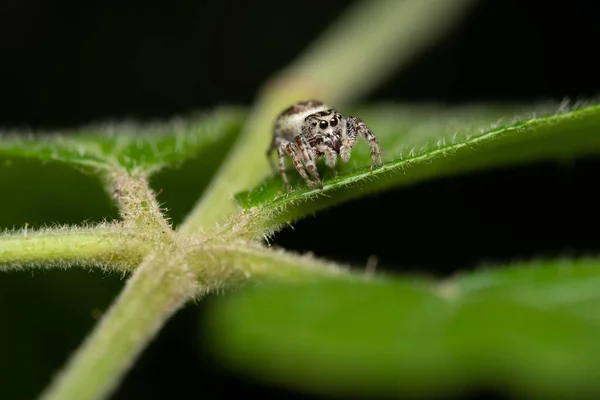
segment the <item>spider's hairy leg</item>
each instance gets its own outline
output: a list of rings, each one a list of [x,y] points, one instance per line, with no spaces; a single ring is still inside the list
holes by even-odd
[[[355,144],[356,140],[356,130],[354,127],[354,121],[348,119],[346,123],[346,135],[342,137],[341,144],[339,151],[340,157],[344,163],[348,163],[351,155],[351,151]]]
[[[351,139],[343,139],[342,141],[342,145],[340,148],[340,157],[344,163],[348,163],[350,158],[351,152],[351,150],[354,145],[353,141],[349,140]]]
[[[383,164],[380,147],[376,138],[374,135],[359,117],[349,117],[347,121],[347,134],[351,139],[351,147],[353,147],[355,143],[357,134],[363,136],[368,142],[370,146],[371,156],[371,170],[378,165],[382,166]]]
[[[335,167],[337,160],[337,153],[330,147],[324,144],[320,144],[316,146],[316,149],[319,153],[324,155],[325,159],[325,164],[329,167],[333,169]]]
[[[267,150],[267,156],[274,172],[274,173],[279,172],[281,176],[285,186],[286,192],[290,192],[290,187],[286,172],[287,170],[285,164],[285,146],[290,142],[280,137],[274,137],[269,148]],[[270,154],[277,148],[278,158],[278,162],[279,168],[277,169]]]
[[[310,179],[307,174],[302,163],[302,155],[300,150],[294,143],[285,141],[281,145],[285,150],[285,151],[291,158],[294,164],[294,166],[298,172],[305,181],[312,190],[314,187],[314,183]],[[287,180],[287,177],[284,179]]]
[[[286,192],[290,192],[291,191],[289,183],[286,172],[285,159],[285,152],[283,148],[283,146],[281,146],[277,148],[278,153],[279,167],[279,171],[285,186],[286,190]]]
[[[295,137],[295,142],[298,148],[301,152],[304,163],[311,176],[314,180],[317,186],[322,189],[323,186],[319,176],[310,146],[304,136],[299,135]]]

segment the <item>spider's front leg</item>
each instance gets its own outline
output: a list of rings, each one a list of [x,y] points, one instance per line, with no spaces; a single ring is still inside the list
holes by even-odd
[[[286,172],[285,160],[285,156],[284,145],[280,145],[277,149],[278,155],[279,167],[279,171],[285,186],[286,190],[286,192],[290,192],[291,191],[289,183]]]
[[[290,193],[290,186],[286,174],[284,155],[286,152],[291,159],[292,159],[294,166],[298,172],[305,181],[308,186],[312,189],[314,188],[314,183],[310,179],[306,171],[302,162],[303,157],[300,149],[292,142],[286,141],[281,142],[280,146],[278,147],[279,163],[280,172],[283,180],[286,187],[286,191]]]
[[[346,163],[349,158],[350,150],[355,144],[357,135],[361,135],[369,142],[371,153],[371,170],[378,165],[382,166],[383,164],[380,147],[376,138],[374,135],[359,117],[347,117],[347,133],[348,141],[342,145],[341,152],[340,151],[342,158]]]
[[[320,179],[313,155],[313,150],[304,136],[298,134],[294,139],[296,146],[300,150],[304,164],[318,187],[322,189],[323,187],[322,181]],[[313,188],[311,185],[311,189]]]

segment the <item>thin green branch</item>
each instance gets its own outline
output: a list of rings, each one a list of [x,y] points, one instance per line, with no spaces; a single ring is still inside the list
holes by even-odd
[[[303,282],[326,278],[351,279],[365,279],[369,275],[354,272],[349,268],[339,264],[318,259],[311,254],[299,255],[279,249],[267,248],[257,243],[245,241],[239,241],[231,243],[218,243],[201,246],[190,252],[187,260],[190,267],[203,281],[211,291],[223,287],[234,287],[244,284],[249,281],[255,282],[264,281],[274,281],[290,283]]]
[[[155,196],[148,183],[148,177],[146,173],[138,172],[131,173],[121,170],[113,174],[112,179],[113,192],[117,200],[121,215],[126,225],[140,229],[153,235],[159,235],[155,238],[159,240],[161,235],[172,233],[171,226],[162,213]]]
[[[84,400],[106,398],[116,386],[119,379],[168,318],[172,316],[185,302],[193,297],[223,288],[236,287],[251,281],[305,282],[310,280],[327,278],[346,279],[370,279],[367,273],[355,273],[344,267],[317,259],[310,255],[297,255],[278,250],[268,249],[252,242],[240,241],[233,243],[197,243],[198,238],[187,238],[178,245],[165,246],[146,259],[129,280],[125,289],[99,324],[71,360],[64,372],[59,376],[42,396],[44,400],[71,399]]]
[[[159,209],[144,179],[140,177],[115,176],[115,192],[125,219],[124,224],[142,232],[153,251],[133,273],[124,290],[88,338],[78,350],[65,368],[43,395],[44,400],[73,399],[83,400],[104,398],[110,394],[139,354],[169,318],[189,299],[220,288],[235,286],[257,278],[272,280],[295,281],[312,279],[319,277],[363,278],[364,274],[354,275],[344,268],[306,256],[298,256],[270,250],[239,238],[245,233],[244,218],[232,218],[229,225],[223,226],[229,234],[220,235],[216,229],[211,235],[180,237],[172,232],[165,222],[161,222]],[[250,215],[246,223],[253,223]]]
[[[435,0],[382,0],[363,2],[342,17],[335,26],[309,48],[307,52],[264,88],[238,141],[218,172],[213,181],[180,229],[184,233],[192,233],[211,227],[225,216],[234,214],[237,210],[232,195],[242,190],[255,185],[271,171],[264,153],[270,141],[273,122],[278,113],[293,102],[308,98],[317,98],[339,105],[349,102],[373,89],[388,74],[433,41],[461,15],[472,0],[439,1]]]
[[[180,258],[174,256],[173,252],[166,248],[149,258],[136,270],[117,300],[74,356],[65,369],[41,397],[47,400],[56,400],[73,399],[81,400],[106,398],[116,386],[120,378],[130,366],[138,355],[170,316],[174,314],[187,300],[198,292],[195,277],[190,278],[190,273]]]
[[[103,224],[95,227],[86,228],[70,227],[52,228],[34,231],[22,230],[10,232],[0,236],[0,270],[18,270],[26,268],[49,268],[54,267],[65,268],[72,265],[87,266],[94,266],[109,270],[129,271],[136,267],[150,250],[149,243],[141,238],[138,238],[132,230],[116,225]]]
[[[97,399],[107,397],[141,351],[172,314],[192,296],[197,294],[197,278],[186,266],[180,253],[177,239],[163,216],[144,175],[129,175],[123,171],[112,175],[112,185],[123,219],[124,226],[137,232],[152,250],[128,281],[125,289],[85,342],[77,351],[64,370],[42,396],[47,399]]]

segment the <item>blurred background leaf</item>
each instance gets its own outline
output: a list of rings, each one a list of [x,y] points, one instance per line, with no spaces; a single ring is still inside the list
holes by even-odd
[[[503,269],[501,265],[492,271],[476,271],[441,286],[429,288],[422,279],[391,279],[386,282],[370,283],[341,281],[305,286],[270,286],[244,290],[215,302],[206,321],[214,354],[236,370],[260,379],[317,394],[369,397],[374,396],[451,396],[486,387],[527,398],[567,398],[600,394],[600,343],[596,340],[600,332],[597,316],[590,322],[591,310],[600,306],[598,287],[600,275],[600,260],[546,262]],[[463,292],[463,288],[473,287],[478,282],[488,288]]]

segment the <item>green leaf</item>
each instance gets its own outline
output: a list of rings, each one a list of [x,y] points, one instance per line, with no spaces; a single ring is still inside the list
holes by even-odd
[[[474,298],[481,296],[488,298],[509,298],[513,301],[535,308],[559,310],[585,319],[600,326],[600,314],[598,310],[600,303],[600,263],[594,259],[573,261],[566,259],[564,260],[543,260],[527,263],[520,263],[502,268],[489,268],[466,274],[457,279],[455,290],[463,296]]]
[[[438,390],[429,381],[428,373],[455,378],[454,364],[440,347],[443,322],[451,313],[450,305],[432,294],[403,282],[361,284],[349,282],[326,282],[308,286],[276,286],[240,292],[218,302],[211,324],[216,354],[234,363],[244,371],[268,380],[294,387],[299,386],[311,391],[348,395],[359,392],[367,394],[382,394],[405,391]],[[409,337],[414,340],[402,340]]]
[[[168,165],[177,164],[209,148],[221,141],[231,141],[240,128],[243,115],[240,110],[225,109],[197,117],[176,119],[166,122],[143,124],[125,122],[111,123],[86,127],[59,134],[36,135],[25,138],[21,135],[7,134],[0,135],[0,158],[19,157],[33,158],[46,161],[56,161],[77,166],[87,171],[109,171],[121,168],[131,171],[137,170],[152,171]]]
[[[372,282],[327,280],[313,285],[264,286],[246,289],[212,303],[206,323],[212,351],[232,368],[270,383],[318,394],[372,396],[379,395],[408,396],[451,395],[482,388],[494,388],[510,395],[546,398],[597,397],[600,393],[600,325],[597,317],[600,304],[600,260],[522,263],[505,269],[476,271],[442,285],[409,278]]]
[[[269,219],[269,225],[277,225],[351,199],[368,195],[393,187],[412,184],[420,181],[504,165],[554,159],[566,159],[600,152],[600,104],[579,105],[570,109],[564,105],[543,104],[536,106],[510,108],[506,107],[453,107],[441,108],[416,106],[403,108],[389,105],[367,108],[350,113],[361,117],[377,137],[383,152],[384,166],[370,171],[369,145],[359,142],[354,149],[349,164],[338,163],[337,176],[321,162],[318,167],[324,182],[323,190],[309,190],[292,167],[287,168],[294,192],[286,195],[280,176],[271,176],[256,188],[237,194],[236,199],[245,208],[258,206]]]

